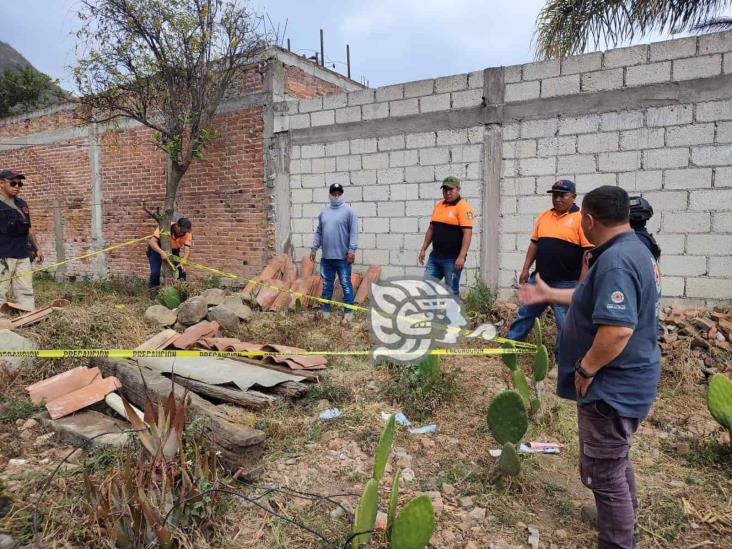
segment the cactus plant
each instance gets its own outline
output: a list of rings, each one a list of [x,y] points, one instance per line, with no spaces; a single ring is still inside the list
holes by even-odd
[[[158,303],[163,305],[169,309],[175,309],[180,305],[181,301],[181,296],[178,288],[171,286],[162,289],[157,295],[156,300]]]
[[[398,502],[399,482],[401,475],[401,470],[397,468],[392,484],[388,503],[387,516],[387,527],[386,531],[387,539],[391,540],[391,530],[396,514],[396,510]]]
[[[487,415],[487,423],[495,439],[501,444],[508,442],[517,443],[524,435],[528,428],[528,418],[526,408],[522,397],[517,391],[504,391],[494,397],[490,405]]]
[[[501,454],[499,458],[497,466],[499,471],[502,475],[506,475],[515,476],[519,474],[521,465],[519,456],[514,445],[511,443],[507,443],[503,445]]]
[[[353,538],[352,543],[353,549],[358,549],[369,542],[370,533],[374,528],[377,513],[378,503],[378,481],[373,478],[367,482],[355,513],[355,520],[353,526],[353,533],[360,533]]]
[[[732,436],[732,381],[726,375],[719,373],[715,373],[709,380],[706,398],[708,408],[711,414],[717,422],[728,430]]]
[[[516,391],[520,394],[524,401],[525,406],[529,406],[529,387],[525,377],[521,369],[517,368],[512,374],[513,382],[513,386]]]
[[[541,325],[539,319],[535,317],[534,324],[535,343],[537,347],[543,345],[543,341]]]
[[[392,549],[421,549],[429,543],[435,527],[434,511],[428,495],[422,494],[410,500],[395,518],[392,527],[390,544]]]
[[[535,355],[533,367],[533,377],[535,382],[540,382],[544,380],[548,371],[549,361],[548,352],[546,348],[543,344],[540,344]]]
[[[381,480],[391,451],[394,437],[395,415],[391,414],[388,419],[380,437],[375,453],[373,473],[373,477],[377,482]]]
[[[505,353],[501,355],[501,356],[504,363],[511,371],[515,371],[517,368],[517,358],[515,353]],[[501,344],[502,348],[510,349],[514,349],[516,347],[508,341]]]

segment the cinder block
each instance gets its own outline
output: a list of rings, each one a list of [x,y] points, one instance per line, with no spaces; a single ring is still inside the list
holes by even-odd
[[[390,222],[391,220],[387,218],[383,219],[376,217],[373,218],[365,217],[360,220],[361,226],[361,230],[365,233],[372,233],[376,234],[387,233],[389,232]]]
[[[560,62],[557,58],[552,60],[526,64],[523,65],[523,80],[535,80],[559,76],[560,72]]]
[[[699,37],[699,54],[702,55],[707,54],[728,52],[732,51],[732,32],[727,31],[723,32],[703,35]]]
[[[601,186],[607,185],[616,186],[617,184],[617,175],[614,173],[597,173],[595,174],[577,174],[575,181],[578,193],[585,194]]]
[[[657,149],[644,151],[644,168],[657,169],[676,168],[688,166],[689,160],[689,152],[688,148],[667,148],[663,149]]]
[[[362,163],[363,169],[383,169],[388,168],[389,162],[389,158],[388,153],[379,153],[375,154],[365,155],[362,158]]]
[[[483,186],[482,181],[466,180],[461,182],[461,196],[465,198],[479,198],[481,195],[481,191]],[[479,203],[476,203],[473,205],[477,215],[479,208]]]
[[[390,167],[398,167],[413,166],[418,163],[418,150],[409,150],[407,151],[394,151],[389,153],[389,163]]]
[[[362,169],[362,157],[359,155],[350,155],[348,156],[336,157],[338,171],[358,171]]]
[[[628,67],[626,71],[625,82],[626,86],[639,86],[663,82],[670,81],[671,77],[671,61],[663,61],[665,62],[651,63],[651,64]]]
[[[650,61],[653,62],[669,60],[681,58],[691,57],[696,54],[697,41],[696,37],[678,39],[652,43],[650,45]]]
[[[463,90],[468,87],[468,74],[457,74],[459,75],[454,75],[437,78],[434,81],[435,89],[435,93],[442,93]]]
[[[389,190],[390,194],[390,200],[402,200],[404,201],[419,200],[419,184],[398,183],[390,186]]]
[[[524,138],[547,137],[553,136],[557,133],[558,121],[555,117],[550,119],[542,120],[527,120],[521,122],[521,137]]]
[[[419,113],[419,106],[418,99],[414,98],[407,99],[390,102],[390,116],[395,117],[413,115]]]
[[[436,132],[425,132],[423,133],[410,134],[406,135],[406,147],[409,149],[421,148],[426,147],[434,147],[436,142]]]
[[[462,180],[466,178],[466,170],[465,165],[450,163],[435,166],[435,177],[436,181],[443,181],[445,177],[453,176],[458,178]]]
[[[341,108],[336,110],[336,123],[340,124],[343,123],[357,122],[361,121],[361,106],[348,106],[350,107]]]
[[[510,83],[519,82],[522,77],[522,71],[523,65],[513,65],[509,66],[503,67],[504,71],[504,83]]]
[[[385,118],[389,117],[389,103],[383,102],[385,103],[377,103],[367,104],[362,106],[362,114],[363,120],[368,120]]]
[[[726,53],[723,57],[723,72],[724,74],[728,74],[732,73],[732,54],[730,53]]]
[[[732,209],[732,190],[717,190],[695,191],[690,191],[690,210],[719,211],[728,211]],[[729,253],[732,247],[729,247],[725,249]]]
[[[450,109],[450,96],[449,92],[444,94],[427,96],[419,98],[420,112],[424,113]]]
[[[708,265],[708,276],[713,277],[728,278],[732,269],[732,256],[727,256],[723,257],[710,257]],[[730,299],[728,295],[726,299]]]
[[[706,256],[681,255],[670,255],[664,254],[662,258],[662,271],[664,275],[675,276],[698,276],[707,274],[707,260]]]
[[[642,64],[646,63],[648,58],[648,45],[639,45],[623,48],[619,48],[606,51],[604,54],[603,67],[608,68],[623,67]]]
[[[277,133],[289,130],[289,115],[282,113],[275,113],[273,121],[273,132]]]
[[[666,170],[664,177],[664,189],[687,189],[710,188],[712,184],[712,171],[710,168],[702,169]]]
[[[396,233],[414,233],[418,232],[418,219],[413,217],[401,217],[397,218],[392,218],[390,221],[391,228],[391,232]]]
[[[551,97],[565,95],[576,94],[580,92],[580,75],[577,74],[545,79],[541,81],[541,97]]]
[[[389,265],[389,251],[385,250],[373,249],[362,249],[362,260],[364,264],[368,264]]]
[[[297,159],[301,158],[301,146],[299,145],[293,145],[291,146],[290,157],[292,159]]]
[[[621,150],[634,150],[664,147],[664,128],[639,128],[639,129],[624,131],[620,133],[620,144]]]
[[[582,55],[578,55],[565,58],[561,60],[561,74],[571,74],[584,73],[601,69],[602,62],[602,52],[595,52]]]
[[[662,212],[662,222],[663,232],[667,234],[679,233],[683,234],[690,233],[708,233],[711,229],[711,214],[707,212]]]
[[[518,214],[537,214],[551,208],[551,202],[547,194],[543,196],[538,196],[522,197],[518,199]]]
[[[715,126],[717,126],[716,133],[716,143],[732,143],[732,122],[720,122]]]
[[[685,249],[686,236],[684,235],[656,234],[655,237],[659,246],[661,247],[662,253],[675,254],[683,254]]]
[[[369,234],[363,233],[359,235],[358,243],[360,247],[367,249],[371,249],[376,248],[376,234]],[[363,217],[360,213],[358,217]]]
[[[660,170],[655,171],[643,170],[641,171],[628,172],[618,174],[618,185],[630,192],[643,192],[653,190],[662,190],[662,176],[663,172]]]
[[[598,131],[600,120],[599,115],[588,115],[584,116],[561,118],[559,121],[559,135],[577,134],[584,133],[589,133]]]
[[[298,105],[298,112],[302,113],[306,113],[314,111],[318,111],[323,109],[323,104],[322,97],[318,96],[310,99],[301,100]]]
[[[483,126],[473,127],[468,129],[468,139],[470,143],[482,143],[484,135],[485,130]]]
[[[300,204],[312,202],[313,197],[313,193],[312,189],[292,189],[291,192],[291,201],[296,204]]]
[[[289,182],[290,189],[297,189],[302,188],[301,179],[302,181],[302,176],[300,175],[290,175]]]
[[[499,209],[500,215],[513,214],[517,213],[517,201],[516,197],[506,196],[500,199]]]
[[[556,158],[552,157],[547,158],[525,158],[520,160],[519,165],[519,172],[521,176],[536,175],[547,175],[556,173]]]
[[[412,217],[425,216],[430,216],[435,204],[438,199],[439,189],[434,189],[433,187],[434,200],[424,200],[410,201],[406,203],[406,216]]]
[[[289,116],[289,129],[293,130],[297,129],[306,128],[310,127],[310,114],[297,114]]]
[[[732,148],[728,145],[713,146],[713,145],[691,147],[692,153],[691,158],[693,163],[698,166],[724,166],[732,164]]]
[[[539,98],[540,94],[540,81],[534,80],[535,81],[511,83],[505,85],[504,99],[505,103],[529,100]]]
[[[725,100],[723,101],[719,101],[700,103],[697,106],[697,120],[701,122],[707,121],[712,122],[723,120],[732,120],[732,100]]]
[[[504,269],[508,269],[520,271],[522,269],[524,261],[524,254],[515,252],[505,252],[499,254],[499,265]]]
[[[501,196],[530,195],[534,195],[536,188],[536,179],[533,177],[523,177],[521,178],[505,178],[501,180]]]
[[[473,89],[452,93],[452,108],[462,108],[475,107],[481,105],[483,101],[483,88]]]
[[[395,136],[380,137],[377,139],[378,147],[378,151],[388,151],[398,149],[404,149],[405,145],[405,139],[404,135],[393,135]]]
[[[630,151],[628,152],[614,152],[602,153],[598,155],[598,163],[599,171],[606,172],[618,172],[631,171],[639,169],[641,164],[641,155],[640,151]]]
[[[718,54],[702,57],[694,57],[686,59],[681,59],[673,61],[673,80],[678,81],[715,76],[721,74],[722,70],[722,56]]]
[[[404,240],[404,234],[380,234],[376,236],[376,248],[386,250],[398,250],[403,248]]]
[[[437,130],[437,145],[450,145],[467,143],[467,129],[460,129],[456,130]]]
[[[317,202],[315,203],[303,204],[302,209],[303,217],[310,219],[317,220],[319,214],[324,208],[324,204]],[[327,194],[327,191],[323,192],[319,190],[316,192],[316,196],[322,192],[321,196]],[[313,226],[314,228],[317,227],[317,221]]]
[[[291,220],[291,225],[293,232],[300,233],[312,234],[316,227],[316,220],[311,218],[301,218]]]
[[[683,211],[687,210],[687,192],[683,191],[665,191],[661,192],[654,192],[644,193],[644,197],[653,205],[654,211]]]
[[[349,172],[345,171],[340,172],[336,172],[328,173],[324,174],[325,178],[325,185],[329,186],[333,184],[339,184],[344,186],[344,187],[351,184]]]
[[[516,250],[516,234],[499,234],[499,250],[503,252],[508,252]]]
[[[506,215],[501,218],[501,233],[524,233],[529,232],[533,229],[535,217],[534,215],[520,214],[515,215]],[[517,237],[517,243],[519,240]]]
[[[340,93],[336,94],[332,94],[328,95],[322,97],[323,105],[323,109],[336,109],[348,106],[347,105],[348,99],[348,95],[345,93]]]
[[[661,292],[663,297],[679,297],[684,296],[685,286],[685,279],[681,277],[662,276],[661,283]]]
[[[593,92],[617,89],[623,88],[623,69],[617,69],[603,70],[582,74],[581,81],[581,90],[584,92]]]
[[[691,105],[673,105],[665,107],[649,108],[647,112],[647,126],[652,127],[686,124],[691,123],[693,115],[693,110]]]
[[[600,133],[581,135],[577,137],[577,151],[580,153],[589,153],[598,152],[617,151],[619,146],[619,134],[616,132],[607,132],[603,133]]]
[[[473,145],[456,145],[450,147],[450,155],[451,161],[456,163],[477,162],[481,161],[482,145],[480,144]]]
[[[377,207],[378,217],[401,217],[405,215],[405,203],[397,201],[388,201],[386,202],[378,203]]]
[[[294,175],[308,173],[312,173],[312,167],[310,159],[299,159],[297,160],[291,160],[290,165],[290,173]]]
[[[404,182],[404,168],[389,168],[385,169],[377,170],[377,182],[379,185],[386,184],[391,184]]]
[[[346,194],[346,199],[349,203],[355,201],[359,202],[363,200],[363,191],[366,190],[362,187],[349,184],[347,188],[344,186]]]
[[[325,146],[325,156],[339,156],[348,155],[350,151],[349,145],[349,141],[336,141],[338,142],[327,143]]]
[[[331,125],[335,123],[335,110],[326,110],[324,111],[316,111],[310,114],[311,120],[311,126],[315,127],[318,126],[322,126]]]
[[[564,175],[584,173],[592,173],[596,171],[596,163],[594,155],[578,155],[558,156],[557,174]]]
[[[483,69],[478,71],[473,71],[468,74],[468,88],[477,88],[482,89],[484,85],[484,73]]]
[[[430,79],[431,80],[423,80],[404,83],[404,97],[407,98],[423,96],[432,94],[434,91],[434,80]]]
[[[624,130],[640,128],[644,126],[643,111],[619,111],[619,112],[603,113],[600,118],[600,130],[605,131]]]
[[[375,91],[375,100],[378,102],[390,101],[397,100],[403,98],[404,94],[404,84],[398,84],[377,88]]]
[[[576,136],[564,136],[562,137],[539,138],[538,143],[537,153],[539,157],[573,154],[576,152]]]
[[[405,173],[405,181],[408,183],[413,183],[434,182],[434,166],[411,166],[406,168]]]
[[[419,161],[421,165],[440,165],[449,162],[449,147],[436,147],[434,148],[425,148],[419,150]]]
[[[351,106],[362,105],[375,102],[374,93],[375,93],[373,89],[364,89],[357,91],[348,93],[348,105]]]
[[[517,123],[512,123],[504,124],[502,128],[502,137],[504,142],[514,140],[519,138],[520,130],[520,123],[516,122]]]
[[[366,188],[366,198],[376,201],[389,201],[389,193],[390,185],[375,185]]]
[[[377,213],[377,204],[374,202],[351,202],[350,204],[359,217],[360,218],[372,217],[376,217]],[[375,243],[371,246],[364,242],[359,242],[360,247],[375,247]],[[349,189],[349,196],[352,190]],[[361,240],[361,237],[358,238]]]
[[[311,163],[312,173],[325,173],[332,172],[336,171],[336,159],[331,157],[329,158],[316,158],[312,159]],[[358,165],[360,170],[360,157],[358,157],[359,163]],[[347,172],[347,169],[343,170]]]
[[[714,183],[715,188],[732,187],[732,167],[717,167],[715,170]]]
[[[666,128],[666,142],[668,146],[696,145],[714,142],[714,124],[711,123],[707,124],[697,124],[673,127]]]
[[[355,139],[350,141],[350,149],[352,154],[363,154],[372,153],[377,151],[377,142],[376,138],[368,138],[364,139]]]
[[[712,230],[716,232],[732,232],[732,212],[728,213],[720,212],[722,213],[714,212],[712,214]]]
[[[732,279],[728,278],[687,278],[686,283],[686,296],[692,298],[703,298],[723,300],[728,300],[732,294]]]
[[[518,160],[514,159],[503,159],[501,167],[501,173],[503,178],[510,177],[514,177],[518,176]]]
[[[312,158],[321,157],[325,156],[325,148],[323,144],[312,144],[310,145],[302,145],[301,152],[302,158]]]

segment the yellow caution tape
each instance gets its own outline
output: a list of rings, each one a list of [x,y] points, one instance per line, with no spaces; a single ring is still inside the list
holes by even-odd
[[[372,352],[367,350],[343,351],[308,351],[286,352],[248,351],[185,350],[145,350],[123,349],[44,349],[42,350],[0,350],[0,357],[43,358],[125,358],[129,359],[142,358],[183,358],[220,357],[224,358],[241,357],[257,358],[275,356],[367,356]],[[426,353],[420,352],[411,353],[417,358],[421,357],[427,354],[442,355],[478,356],[512,354],[532,353],[532,350],[515,348],[463,348],[459,349],[434,349]],[[394,350],[393,354],[407,355],[411,354]],[[379,353],[389,355],[389,351]]]

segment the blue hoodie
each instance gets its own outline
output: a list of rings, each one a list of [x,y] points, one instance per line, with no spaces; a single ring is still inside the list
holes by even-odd
[[[315,251],[322,246],[322,259],[346,259],[348,251],[356,251],[358,239],[358,217],[350,206],[344,202],[337,205],[332,204],[320,213],[318,219],[318,225],[314,235],[311,249]]]

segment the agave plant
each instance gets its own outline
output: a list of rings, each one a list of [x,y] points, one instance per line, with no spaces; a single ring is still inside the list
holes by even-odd
[[[206,524],[214,508],[214,496],[204,493],[216,484],[217,470],[216,452],[213,445],[201,445],[195,440],[184,440],[186,394],[177,402],[172,390],[164,406],[155,406],[146,395],[144,407],[144,418],[140,419],[124,398],[123,403],[131,424],[136,429],[135,436],[141,448],[137,453],[129,446],[120,466],[95,489],[89,476],[85,474],[86,495],[97,521],[113,544],[118,547],[146,547],[153,544],[171,548],[178,531],[193,526],[200,528]]]

